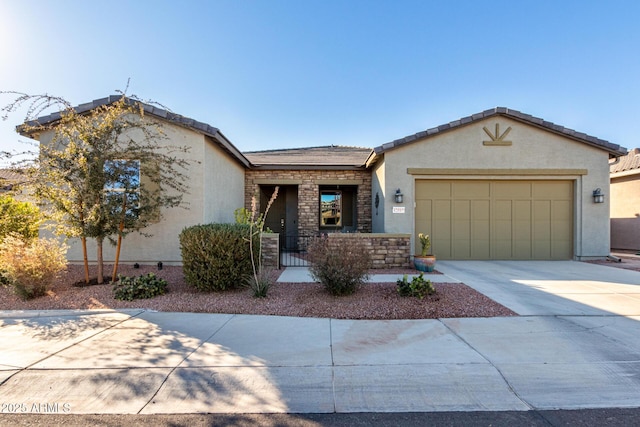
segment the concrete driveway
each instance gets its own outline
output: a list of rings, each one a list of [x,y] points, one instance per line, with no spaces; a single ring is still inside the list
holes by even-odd
[[[597,408],[640,408],[640,296],[637,292],[640,273],[580,263],[440,262],[438,268],[448,276],[462,281],[521,313],[522,317],[424,320],[368,321],[221,314],[163,313],[141,310],[74,312],[0,312],[0,385],[0,401],[3,413],[153,414],[208,413],[327,413],[463,411],[516,411]]]
[[[618,268],[573,261],[438,261],[437,269],[446,275],[470,286],[523,316],[576,315],[603,316],[613,315],[640,316],[640,272]]]

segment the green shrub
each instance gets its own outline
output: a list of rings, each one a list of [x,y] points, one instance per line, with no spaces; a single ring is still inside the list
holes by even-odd
[[[18,296],[23,299],[29,299],[44,295],[52,281],[66,268],[66,246],[61,245],[55,239],[36,239],[28,241],[15,234],[11,234],[5,237],[0,248],[0,270],[5,281],[11,285]]]
[[[242,285],[248,272],[252,271],[252,265],[248,242],[250,230],[247,224],[209,224],[189,227],[182,231],[179,237],[183,264],[183,270],[186,282],[200,291],[217,291],[237,288]],[[259,248],[259,238],[257,234],[254,238],[254,250],[257,258]]]
[[[146,299],[165,294],[166,293],[167,281],[161,278],[156,277],[154,273],[148,273],[148,274],[135,277],[129,277],[119,276],[119,280],[113,284],[113,288],[114,298],[120,300],[132,301],[136,299]]]
[[[436,292],[435,288],[430,280],[424,280],[422,272],[421,274],[410,281],[408,281],[408,276],[405,274],[402,279],[397,280],[397,290],[400,296],[410,296],[417,297],[422,300],[425,296],[435,294]]]
[[[371,266],[371,256],[369,250],[358,236],[341,236],[337,238],[320,237],[313,239],[308,246],[308,258],[310,262],[310,272],[313,278],[323,284],[324,288],[331,294],[336,296],[353,294],[359,286],[368,279],[368,271]]]
[[[38,232],[41,221],[40,210],[34,205],[27,202],[20,202],[7,195],[0,195],[0,242],[6,236],[10,234],[15,234],[19,236],[24,240],[30,240],[38,237]]]

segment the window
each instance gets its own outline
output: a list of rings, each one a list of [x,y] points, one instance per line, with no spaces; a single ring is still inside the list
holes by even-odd
[[[323,227],[342,227],[342,191],[321,191],[320,200],[320,225]]]
[[[109,210],[115,214],[121,214],[124,207],[126,216],[132,218],[137,217],[139,208],[140,196],[140,162],[137,160],[109,160],[104,163],[106,201],[109,207]]]

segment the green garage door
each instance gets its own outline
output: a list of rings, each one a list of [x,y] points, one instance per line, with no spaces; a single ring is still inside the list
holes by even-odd
[[[432,252],[440,259],[477,259],[552,260],[573,258],[573,181],[533,181],[417,180],[416,185],[416,234],[422,232],[430,234],[432,239]],[[420,253],[419,242],[416,242],[416,253]]]

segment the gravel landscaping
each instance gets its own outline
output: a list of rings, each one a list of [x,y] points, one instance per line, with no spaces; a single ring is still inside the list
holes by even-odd
[[[515,316],[515,313],[465,285],[453,283],[435,284],[437,294],[421,299],[397,296],[396,283],[373,283],[364,285],[352,296],[334,297],[326,293],[321,284],[307,283],[275,283],[271,288],[267,298],[261,299],[254,298],[248,289],[211,293],[201,293],[194,290],[185,283],[181,266],[166,266],[159,272],[156,266],[141,266],[138,270],[128,265],[121,266],[119,273],[126,276],[135,276],[152,272],[168,281],[167,294],[153,298],[131,301],[120,301],[113,298],[111,284],[84,286],[73,286],[84,279],[83,266],[71,265],[66,273],[51,288],[46,296],[27,301],[20,300],[9,287],[0,286],[0,310],[90,309],[106,309],[139,308],[169,312],[192,312],[254,314],[348,319],[422,319],[468,317]],[[392,273],[416,273],[415,270],[397,270],[375,270],[377,274]],[[107,266],[104,270],[110,273],[113,266]],[[281,272],[275,271],[274,278]]]

